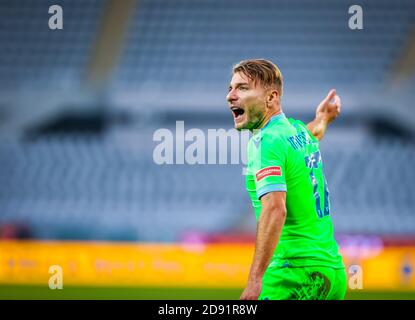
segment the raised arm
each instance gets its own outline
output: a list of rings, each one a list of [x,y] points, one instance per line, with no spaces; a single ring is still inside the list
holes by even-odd
[[[328,94],[321,102],[318,106],[316,110],[316,115],[315,119],[308,123],[307,126],[308,130],[319,140],[323,138],[327,128],[330,123],[340,114],[341,108],[341,102],[340,97],[336,94],[336,90],[332,89]]]

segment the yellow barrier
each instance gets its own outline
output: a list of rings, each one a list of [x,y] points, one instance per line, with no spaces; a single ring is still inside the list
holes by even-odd
[[[219,244],[215,245],[198,245],[115,243],[83,242],[0,242],[0,283],[11,284],[47,284],[50,277],[49,270],[50,266],[57,265],[62,266],[65,285],[113,285],[117,286],[128,285],[134,286],[213,287],[241,287],[246,280],[249,264],[252,257],[252,245]]]
[[[343,252],[343,260],[349,272],[349,284],[352,280],[353,275],[350,266],[355,265],[359,266],[362,272],[361,276],[363,280],[363,289],[368,290],[397,291],[415,291],[415,275],[413,269],[415,265],[415,247],[387,247],[380,249],[370,250],[361,256],[350,257],[347,252]]]
[[[62,268],[64,285],[144,286],[161,287],[201,287],[240,288],[245,285],[253,253],[253,244],[200,244],[194,245],[90,242],[14,241],[0,241],[0,284],[47,284],[51,276],[48,269],[55,264]],[[356,276],[362,276],[363,288],[369,290],[415,290],[415,278],[411,269],[415,264],[415,247],[388,247],[359,257],[351,257],[343,251],[344,261],[349,273],[349,281],[354,281]],[[355,275],[350,272],[350,265],[358,265],[363,272],[359,275]]]

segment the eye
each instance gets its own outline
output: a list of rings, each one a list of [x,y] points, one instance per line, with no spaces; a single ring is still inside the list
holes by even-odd
[[[248,87],[244,86],[239,87],[239,89],[243,91],[249,90],[248,89]]]

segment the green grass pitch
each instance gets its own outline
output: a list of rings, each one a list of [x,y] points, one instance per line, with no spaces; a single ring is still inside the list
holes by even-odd
[[[221,289],[191,288],[148,288],[126,287],[85,287],[65,286],[60,290],[52,290],[45,286],[18,286],[0,285],[0,300],[13,299],[46,299],[50,300],[57,299],[78,299],[82,300],[86,299],[91,300],[98,299],[100,300],[111,299],[132,300],[130,299],[147,300],[170,300],[174,299],[181,300],[237,300],[243,289]],[[379,299],[392,300],[396,299],[409,300],[415,300],[415,292],[369,292],[360,290],[347,292],[346,300],[375,300]]]

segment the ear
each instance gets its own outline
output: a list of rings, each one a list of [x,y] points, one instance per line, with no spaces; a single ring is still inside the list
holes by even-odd
[[[267,94],[267,107],[270,107],[277,103],[278,103],[279,99],[279,94],[278,90],[274,89],[270,89]]]

